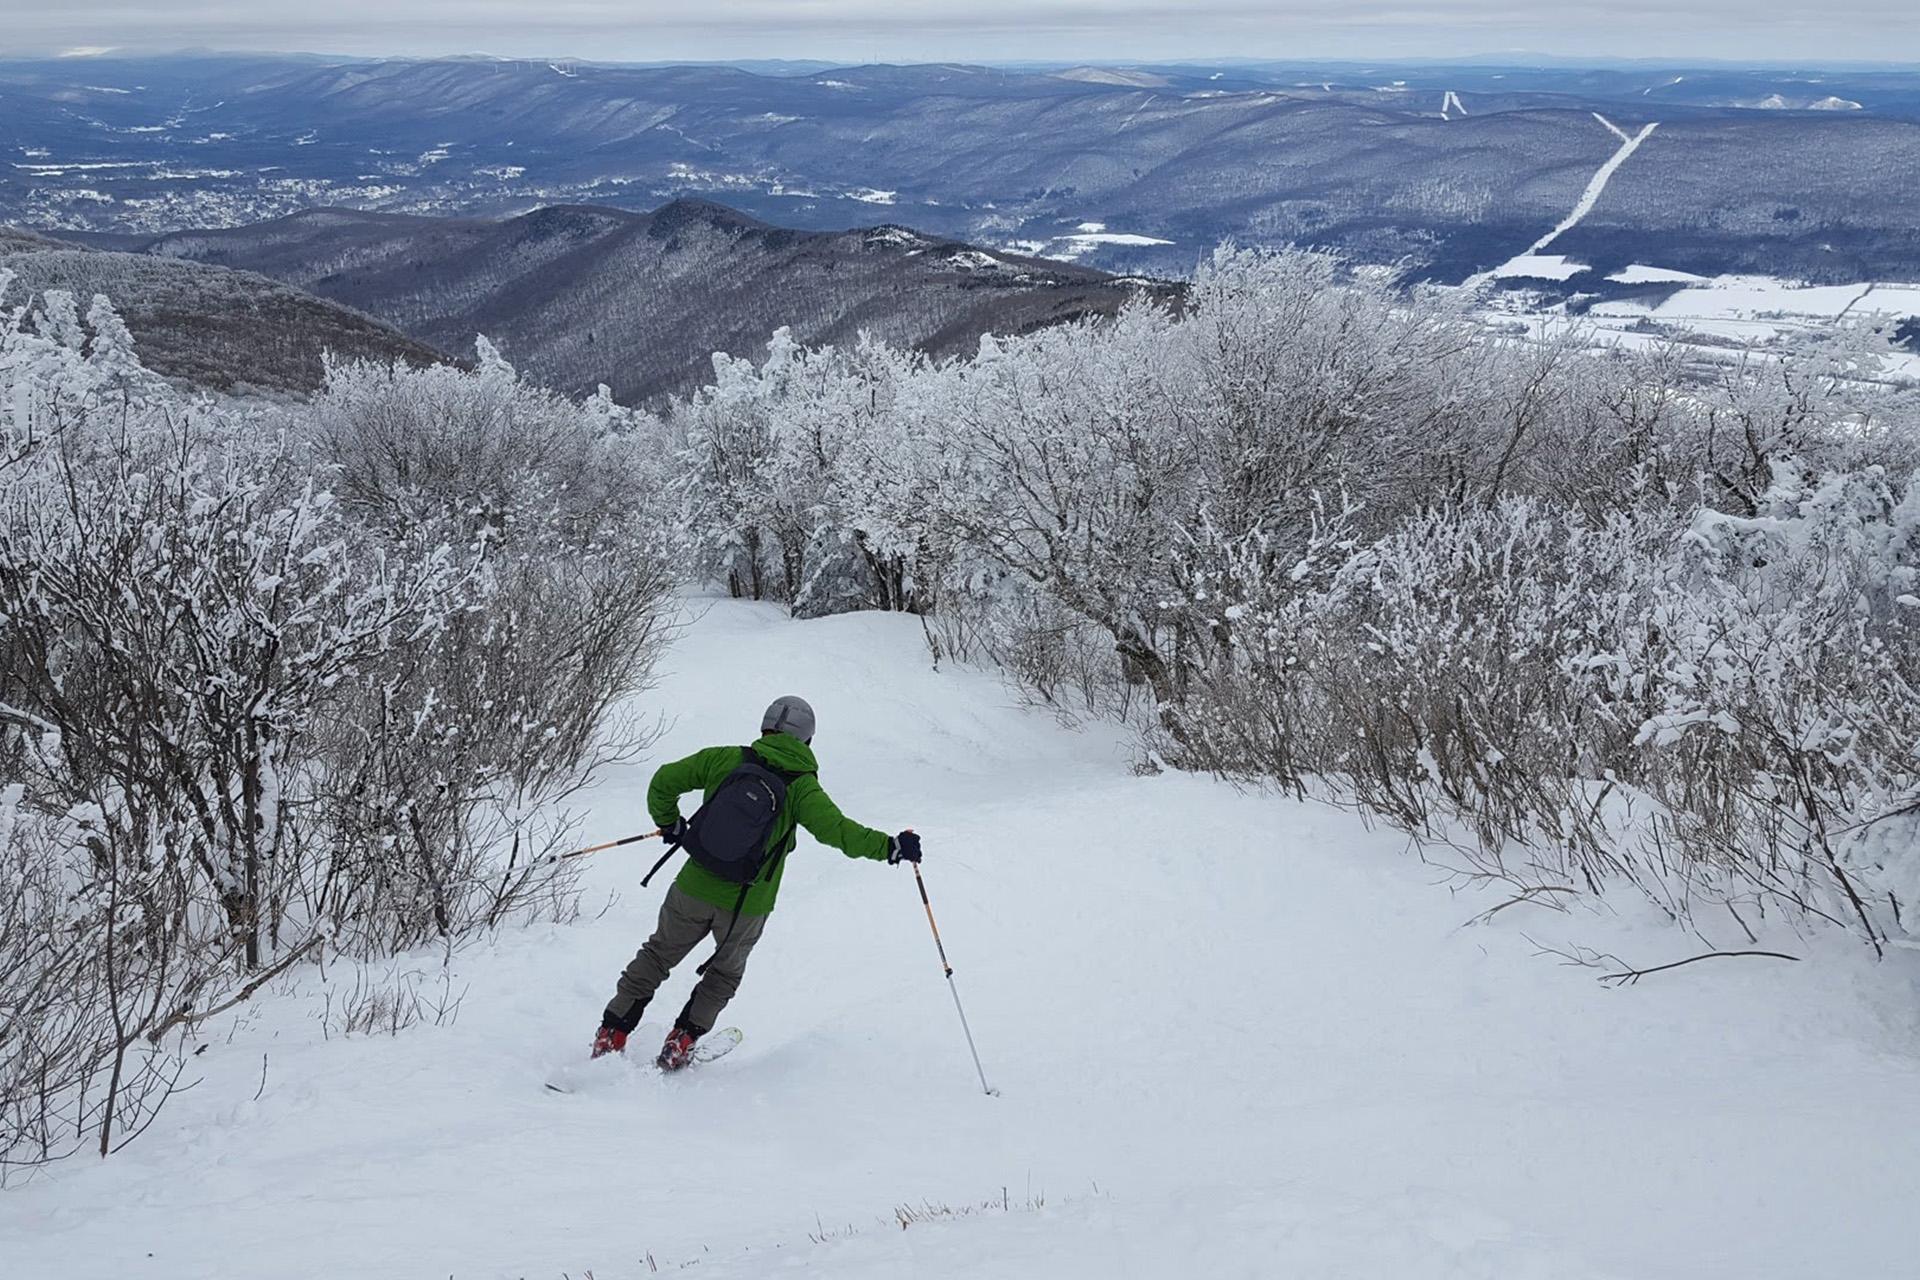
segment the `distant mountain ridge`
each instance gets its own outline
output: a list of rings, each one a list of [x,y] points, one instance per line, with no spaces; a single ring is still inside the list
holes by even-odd
[[[465,351],[483,333],[528,375],[575,394],[604,383],[623,401],[636,402],[699,385],[710,376],[713,352],[754,355],[782,325],[805,343],[851,342],[863,331],[939,357],[972,350],[984,333],[1014,334],[1085,317],[1111,315],[1140,290],[1171,296],[1176,286],[985,250],[892,225],[827,233],[775,227],[719,204],[687,198],[645,214],[598,206],[555,206],[499,221],[469,218],[439,219],[322,208],[247,227],[142,237],[94,235],[86,239],[161,259],[185,259],[261,273],[367,313],[440,350]]]
[[[324,204],[406,214],[498,217],[558,203],[650,209],[684,195],[716,200],[773,224],[826,232],[882,218],[995,249],[1079,259],[1115,271],[1184,276],[1219,242],[1332,246],[1369,262],[1409,261],[1433,279],[1459,281],[1518,254],[1568,214],[1625,133],[1660,124],[1561,248],[1714,273],[1739,270],[1831,280],[1920,278],[1920,234],[1911,207],[1920,176],[1920,71],[1330,63],[1136,64],[1025,70],[947,65],[846,67],[771,75],[725,66],[631,66],[530,60],[302,59],[257,56],[0,63],[0,220],[60,229],[149,231],[253,223]],[[1076,234],[1084,223],[1102,224],[1105,240]]]
[[[13,275],[0,306],[12,306],[52,289],[75,293],[83,311],[95,293],[107,296],[127,323],[143,363],[154,372],[201,389],[223,392],[304,394],[322,385],[324,356],[423,365],[446,362],[446,355],[361,313],[258,274],[192,262],[101,250],[17,229],[0,227],[0,271]]]

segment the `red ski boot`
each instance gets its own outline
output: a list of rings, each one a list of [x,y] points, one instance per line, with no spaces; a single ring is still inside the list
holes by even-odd
[[[590,1059],[596,1059],[609,1053],[623,1053],[629,1033],[610,1027],[602,1026],[597,1033],[592,1045]]]
[[[698,1035],[686,1026],[676,1025],[667,1037],[656,1059],[656,1064],[662,1071],[676,1071],[688,1065]]]

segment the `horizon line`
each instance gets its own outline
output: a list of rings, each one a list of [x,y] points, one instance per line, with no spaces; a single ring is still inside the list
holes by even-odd
[[[143,49],[118,46],[81,46],[52,51],[11,53],[0,48],[0,63],[129,61],[198,58],[292,58],[347,62],[425,62],[490,61],[505,63],[552,62],[611,68],[731,67],[792,65],[839,69],[866,67],[972,67],[990,70],[1097,68],[1319,66],[1532,67],[1551,64],[1591,67],[1806,69],[1853,69],[1903,72],[1920,75],[1920,66],[1907,59],[1874,60],[1854,58],[1826,59],[1683,57],[1556,53],[1532,49],[1498,50],[1444,57],[1428,56],[1273,56],[1238,54],[1222,58],[1186,57],[1159,59],[1085,57],[1000,59],[838,60],[820,57],[727,57],[632,60],[596,58],[557,53],[510,55],[475,50],[453,53],[343,53],[309,49],[187,46],[169,49]]]

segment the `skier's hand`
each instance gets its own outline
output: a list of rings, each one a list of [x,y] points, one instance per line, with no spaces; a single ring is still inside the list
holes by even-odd
[[[910,829],[891,838],[887,862],[891,865],[904,861],[919,864],[922,857],[921,843],[918,835]]]
[[[683,817],[676,816],[671,823],[661,826],[659,835],[669,845],[678,844],[685,840],[688,830],[688,824]]]

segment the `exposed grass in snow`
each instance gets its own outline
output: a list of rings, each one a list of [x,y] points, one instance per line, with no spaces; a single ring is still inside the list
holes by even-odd
[[[749,736],[772,694],[801,691],[819,710],[822,783],[854,819],[924,833],[927,883],[997,1098],[981,1097],[909,874],[802,844],[729,1022],[747,1030],[738,1052],[679,1079],[612,1063],[604,1086],[563,1097],[541,1089],[545,1075],[582,1054],[615,974],[649,929],[659,896],[636,885],[652,855],[615,852],[592,859],[589,900],[612,905],[575,923],[514,931],[451,958],[459,1018],[382,1037],[324,1037],[313,976],[208,1031],[199,1087],[174,1102],[143,1141],[108,1162],[68,1163],[0,1197],[0,1253],[7,1276],[110,1277],[638,1277],[693,1268],[701,1275],[1514,1277],[1779,1280],[1906,1273],[1920,1106],[1914,953],[1875,966],[1840,939],[1788,940],[1806,964],[1735,959],[1662,973],[1617,992],[1537,951],[1586,945],[1648,968],[1694,951],[1667,927],[1626,915],[1522,904],[1469,926],[1500,898],[1440,888],[1445,874],[1348,812],[1236,791],[1200,777],[1131,775],[1128,745],[1110,731],[1065,732],[980,672],[930,669],[915,620],[880,614],[793,623],[771,608],[716,601],[671,655],[657,704],[677,718],[655,759]],[[629,766],[599,791],[591,836],[643,830],[647,767]],[[670,1018],[692,981],[691,961],[649,1013]]]

